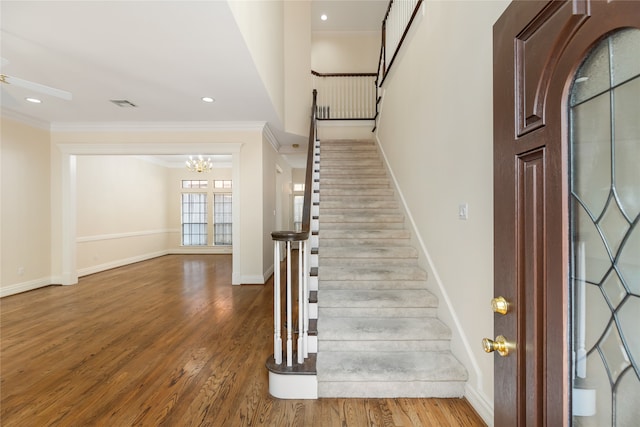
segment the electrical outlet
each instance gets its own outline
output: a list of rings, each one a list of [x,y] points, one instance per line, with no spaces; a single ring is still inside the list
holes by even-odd
[[[21,267],[18,267],[17,272],[18,276],[23,276],[24,274],[25,268],[23,266],[19,266]]]
[[[467,220],[468,218],[468,203],[461,203],[463,204],[459,204],[458,211],[458,216],[460,220]]]

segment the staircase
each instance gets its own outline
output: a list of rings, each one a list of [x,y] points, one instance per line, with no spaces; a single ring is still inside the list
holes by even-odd
[[[341,140],[322,140],[320,148],[320,186],[318,268],[318,344],[317,365],[318,397],[462,397],[467,376],[464,368],[449,351],[451,333],[447,326],[436,318],[438,299],[426,289],[427,272],[417,264],[418,252],[411,244],[410,235],[376,146],[372,141]]]

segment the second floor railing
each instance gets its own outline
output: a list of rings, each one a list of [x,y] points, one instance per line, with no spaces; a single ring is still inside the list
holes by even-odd
[[[377,96],[376,73],[336,73],[324,74],[312,71],[314,88],[318,92],[317,107],[317,120],[373,120],[376,116],[376,102]]]
[[[382,38],[379,61],[377,76],[377,85],[381,86],[389,71],[403,43],[411,25],[419,9],[424,0],[390,0],[388,8],[382,23]]]

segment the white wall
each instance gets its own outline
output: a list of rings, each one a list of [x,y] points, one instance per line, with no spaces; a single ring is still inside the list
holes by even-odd
[[[429,285],[440,297],[440,316],[453,330],[452,350],[468,369],[470,378],[467,388],[467,397],[486,421],[492,423],[493,403],[493,355],[486,355],[481,348],[481,338],[493,336],[493,315],[489,303],[493,295],[492,68],[492,26],[509,2],[505,1],[428,1],[424,6],[424,11],[406,41],[384,84],[381,116],[376,135],[406,204],[425,253],[424,262],[429,272]],[[458,219],[459,203],[469,203],[469,217],[466,221]]]
[[[0,260],[0,296],[6,295],[39,287],[50,283],[51,267],[50,244],[51,239],[50,196],[49,178],[50,168],[49,131],[26,125],[2,117],[0,124],[1,130],[0,147],[1,159],[0,182]]]

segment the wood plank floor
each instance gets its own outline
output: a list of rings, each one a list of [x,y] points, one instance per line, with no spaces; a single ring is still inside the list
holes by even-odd
[[[5,426],[331,426],[477,426],[485,425],[464,399],[352,399],[278,400],[269,395],[265,361],[272,352],[272,284],[231,286],[231,255],[171,255],[85,277],[75,286],[53,286],[0,299],[0,425]]]

